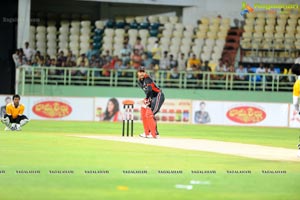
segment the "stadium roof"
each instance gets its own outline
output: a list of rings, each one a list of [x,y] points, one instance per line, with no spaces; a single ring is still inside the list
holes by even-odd
[[[193,6],[197,5],[197,0],[183,0],[185,1],[179,0],[112,0],[83,0],[86,1],[93,1],[102,2],[119,3],[124,3],[139,4],[143,4],[160,5],[179,6]]]

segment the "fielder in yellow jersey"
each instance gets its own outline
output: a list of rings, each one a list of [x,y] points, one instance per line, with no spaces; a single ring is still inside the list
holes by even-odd
[[[12,99],[13,99],[13,102],[8,104],[6,107],[6,115],[5,113],[4,118],[1,119],[2,123],[6,126],[5,130],[21,130],[21,127],[28,123],[29,120],[28,119],[23,113],[24,113],[25,108],[23,104],[20,104],[20,96],[18,95],[14,95]]]
[[[299,111],[299,99],[298,101],[300,94],[300,76],[298,76],[297,79],[294,84],[293,89],[293,103],[297,111]]]
[[[300,89],[300,64],[296,64],[292,66],[292,73],[296,75],[297,75],[297,79],[294,84],[293,89],[293,106],[294,104],[293,119],[294,117],[294,116],[298,116],[300,114],[299,111],[299,105]],[[298,151],[297,156],[300,157],[300,142],[298,145]],[[299,138],[300,140],[300,135]]]

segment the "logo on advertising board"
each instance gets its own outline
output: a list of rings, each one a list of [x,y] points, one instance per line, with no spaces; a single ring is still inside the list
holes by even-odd
[[[41,117],[48,118],[62,118],[67,116],[71,114],[72,110],[72,107],[67,103],[61,101],[55,100],[44,100],[46,101],[41,101],[33,105],[32,110],[35,114]]]
[[[246,14],[254,11],[254,10],[250,5],[245,2],[242,2],[242,8],[240,14],[241,16],[245,16]]]
[[[244,105],[246,106],[238,106],[234,107],[227,111],[226,115],[228,119],[229,119],[234,122],[242,124],[254,124],[263,121],[266,117],[266,112],[261,108],[254,106],[248,106]]]
[[[266,4],[261,2],[255,3],[254,2],[254,6],[250,6],[247,2],[242,2],[242,5],[240,14],[243,18],[247,13],[250,13],[256,11],[265,11],[268,13],[276,14],[277,13],[282,13],[289,14],[293,9],[297,14],[297,11],[300,7],[300,5],[296,3],[288,3],[290,4],[282,3],[278,3]]]

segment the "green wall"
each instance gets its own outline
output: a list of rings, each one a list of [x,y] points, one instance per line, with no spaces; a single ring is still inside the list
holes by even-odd
[[[191,89],[164,89],[163,91],[166,97],[166,98],[181,99],[207,100],[228,101],[246,101],[267,102],[290,103],[292,102],[292,92],[270,92],[248,91],[213,90]],[[23,95],[29,95],[56,96],[62,96],[85,97],[127,97],[144,98],[144,93],[140,88],[124,87],[120,87],[88,86],[70,86],[48,85],[43,86],[39,85],[26,85],[25,88],[19,87],[19,93]]]

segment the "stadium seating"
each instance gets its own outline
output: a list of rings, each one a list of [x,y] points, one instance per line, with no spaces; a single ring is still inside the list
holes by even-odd
[[[176,16],[170,16],[169,18],[169,22],[173,24],[176,24],[178,21],[178,17]]]
[[[61,27],[59,28],[58,39],[58,51],[62,51],[67,52],[67,51],[69,47],[68,43],[69,29],[69,22],[61,22]]]
[[[150,29],[149,32],[150,36],[153,37],[157,37],[159,32],[158,33],[158,29]]]
[[[100,29],[98,30],[104,29],[105,24],[104,23],[104,22],[100,20],[96,20],[98,21],[95,21],[95,25],[96,29]]]
[[[90,42],[93,44],[94,49],[98,49],[103,53],[108,50],[111,54],[119,55],[120,51],[123,47],[124,38],[128,36],[128,41],[131,46],[135,44],[137,37],[141,37],[141,42],[147,51],[151,50],[158,39],[161,51],[167,51],[174,56],[175,60],[181,52],[188,56],[192,53],[196,54],[198,58],[213,60],[215,63],[221,57],[222,52],[230,25],[230,18],[221,19],[217,17],[206,17],[200,19],[201,24],[197,25],[185,25],[179,21],[179,17],[175,16],[156,15],[150,16],[135,16],[121,17],[114,19],[91,21],[88,16],[83,21],[83,17],[79,15],[72,15],[72,21],[66,20],[61,20],[57,27],[54,22],[47,23],[47,26],[32,26],[30,30],[30,43],[31,47],[41,51],[42,55],[48,53],[51,57],[55,57],[58,51],[63,51],[66,55],[69,49],[77,56],[88,51]],[[252,21],[247,19],[246,23],[249,31],[254,32],[253,34],[263,32],[264,22],[257,22],[260,27],[253,28],[256,23],[256,18],[253,17]],[[295,23],[295,19],[289,21],[286,18],[286,22],[290,25],[285,29],[289,34],[283,34],[282,37],[289,37],[291,33],[300,33],[297,29],[292,27]],[[275,21],[270,19],[266,23],[269,27],[269,32],[275,31],[272,25]],[[65,19],[71,19],[66,14]],[[273,34],[274,39],[276,34]],[[248,45],[252,44],[250,41]]]
[[[44,26],[37,26],[36,31],[36,37],[35,35],[36,41],[36,49],[41,52],[42,55],[45,55],[46,53],[46,27]]]
[[[164,37],[171,38],[173,33],[173,30],[169,29],[165,29],[164,31],[163,29],[162,36]]]
[[[57,48],[57,41],[56,43],[57,37],[56,39],[57,34],[57,30],[55,26],[48,26],[47,29],[47,54],[51,56],[49,57],[54,57],[56,56]]]
[[[156,23],[158,23],[159,18],[157,17],[159,16],[149,16],[148,19],[151,24]]]
[[[91,21],[81,21],[80,38],[80,54],[82,54],[87,52],[89,48],[91,32]]]
[[[178,23],[175,24],[175,30],[183,32],[184,28],[184,25],[183,24],[178,22]]]
[[[107,20],[107,21],[105,25],[106,28],[114,28],[116,23],[115,22],[114,20],[111,19]]]
[[[140,22],[142,23],[138,23],[140,24],[139,29],[149,29],[150,25],[150,23],[146,22]]]
[[[161,15],[163,16],[159,16],[158,20],[159,18],[159,22],[160,24],[164,24],[168,22],[169,22],[169,17],[165,15]]]
[[[160,44],[164,46],[169,46],[170,44],[170,37],[166,37],[162,36],[164,37],[160,38]]]
[[[297,28],[300,27],[298,22],[299,18],[299,14],[293,13],[282,12],[277,15],[276,13],[272,12],[264,12],[260,12],[248,13],[246,18],[244,27],[244,31],[241,42],[241,46],[243,51],[247,52],[247,48],[251,53],[247,56],[253,56],[258,54],[253,52],[262,52],[260,55],[266,60],[281,61],[290,59],[294,56],[296,56],[296,53],[294,53],[297,49],[298,41],[297,36],[299,38]]]

